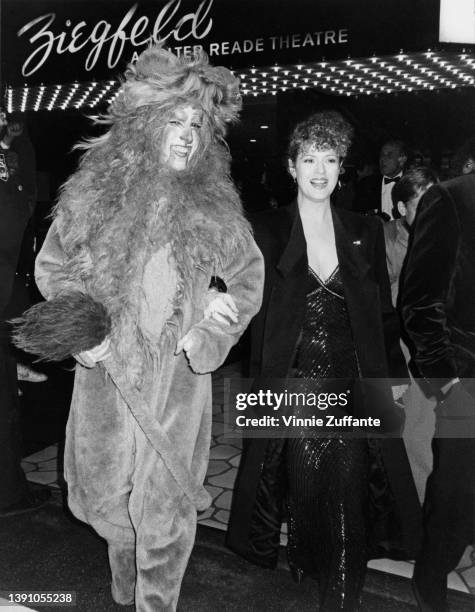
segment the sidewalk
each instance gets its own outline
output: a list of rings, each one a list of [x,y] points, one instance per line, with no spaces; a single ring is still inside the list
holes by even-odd
[[[241,440],[226,438],[223,434],[224,380],[241,376],[240,363],[234,363],[218,370],[213,376],[213,423],[210,459],[205,485],[213,500],[211,507],[199,515],[199,524],[221,530],[226,530],[228,521],[233,489],[241,454]],[[62,472],[61,445],[52,445],[25,458],[23,467],[30,481],[56,488],[65,488]],[[475,550],[468,547],[456,571],[449,575],[449,588],[465,593],[475,594]],[[387,559],[370,560],[369,568],[410,579],[413,571],[413,564],[406,561],[394,561]],[[281,541],[282,545],[286,543],[286,526],[284,525]]]
[[[57,591],[70,591],[76,594],[76,607],[68,608],[29,606],[42,612],[56,612],[60,609],[82,612],[117,612],[134,608],[115,605],[110,596],[110,579],[105,544],[93,531],[64,511],[60,491],[55,491],[51,502],[35,513],[3,519],[0,524],[0,590]],[[199,526],[196,544],[184,579],[178,610],[184,612],[316,612],[318,594],[316,582],[309,579],[298,585],[294,583],[282,557],[282,562],[276,570],[261,569],[236,556],[224,547],[224,531]],[[364,591],[362,612],[417,612],[408,580],[369,569]],[[450,612],[473,612],[473,603],[466,596],[450,592]]]
[[[197,541],[183,585],[179,609],[185,611],[257,611],[316,610],[317,590],[315,581],[307,580],[300,586],[293,583],[285,561],[285,554],[281,554],[282,562],[276,571],[260,569],[237,557],[224,547],[224,536],[241,449],[240,441],[226,439],[223,434],[224,379],[240,376],[240,365],[232,364],[221,369],[213,376],[213,431],[210,462],[205,484],[213,499],[212,507],[200,515]],[[74,608],[86,612],[98,612],[125,609],[114,604],[110,598],[108,566],[104,543],[86,526],[75,520],[62,506],[64,487],[61,460],[61,444],[53,444],[25,458],[23,465],[29,480],[52,487],[53,501],[37,513],[1,520],[0,525],[0,591],[7,589],[46,591],[75,590],[79,604]],[[413,565],[408,562],[384,560],[370,561],[362,612],[404,612],[416,609],[408,578],[412,576]],[[449,580],[451,590],[451,612],[474,612],[474,600],[466,594],[475,592],[475,560],[472,549],[468,548],[457,572],[452,573]],[[280,542],[286,544],[285,528]],[[40,607],[42,611],[55,608]],[[7,609],[0,604],[0,612]]]
[[[31,608],[27,608],[23,606],[19,605],[15,605],[11,604],[8,600],[6,600],[1,597],[0,598],[0,608],[1,612],[27,612],[32,610]]]

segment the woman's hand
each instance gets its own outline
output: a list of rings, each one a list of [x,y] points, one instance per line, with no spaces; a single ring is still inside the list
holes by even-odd
[[[188,353],[192,350],[193,346],[193,332],[191,329],[187,334],[178,341],[175,353],[177,355],[183,350],[188,358]]]
[[[230,294],[217,292],[212,288],[208,293],[209,304],[204,311],[204,319],[212,319],[229,326],[231,322],[238,323],[238,311],[233,298]],[[192,329],[178,341],[175,353],[177,355],[183,350],[188,358],[196,342],[196,331]]]
[[[227,325],[238,322],[238,310],[232,296],[228,293],[220,293],[210,289],[209,295],[214,296],[204,311],[204,319],[213,319],[220,323]]]
[[[111,356],[110,347],[110,338],[107,337],[102,343],[96,346],[89,350],[80,353],[72,356],[76,359],[76,361],[84,367],[89,368],[93,368],[98,362],[103,361]]]

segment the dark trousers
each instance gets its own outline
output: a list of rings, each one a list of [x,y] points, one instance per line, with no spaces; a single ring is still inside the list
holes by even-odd
[[[447,576],[457,565],[466,547],[475,541],[475,439],[459,438],[434,438],[433,443],[434,468],[428,480],[424,508],[424,538],[422,550],[417,560],[414,576],[422,596],[436,610],[445,610],[447,584]]]
[[[28,490],[26,479],[20,464],[21,457],[20,402],[19,404],[16,365],[16,361],[12,352],[5,323],[0,322],[0,510],[5,508],[21,500]]]

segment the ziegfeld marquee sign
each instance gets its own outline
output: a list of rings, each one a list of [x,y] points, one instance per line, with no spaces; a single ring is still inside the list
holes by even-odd
[[[11,83],[36,83],[113,77],[152,42],[160,42],[179,55],[191,55],[196,48],[204,49],[215,63],[221,63],[235,68],[280,63],[297,63],[354,54],[368,42],[369,25],[361,20],[353,0],[342,0],[338,3],[328,0],[191,0],[109,0],[3,0],[2,47],[2,72],[4,80]],[[372,47],[377,49],[379,33],[373,29]],[[367,0],[368,5],[378,6],[378,0]],[[384,40],[390,38],[390,31],[385,31]]]
[[[318,31],[244,39],[230,41],[210,42],[213,26],[212,12],[214,0],[203,0],[194,11],[183,13],[181,0],[170,0],[159,11],[155,19],[138,13],[139,4],[135,3],[124,15],[116,28],[106,19],[74,22],[68,18],[62,26],[57,23],[56,13],[44,14],[25,24],[18,32],[18,37],[25,37],[32,50],[22,65],[22,76],[30,77],[55,55],[85,53],[84,68],[89,73],[102,61],[111,70],[115,69],[128,50],[133,49],[132,56],[126,59],[134,61],[141,50],[152,42],[161,42],[177,54],[192,54],[195,49],[203,49],[211,56],[237,55],[270,51],[275,52],[290,48],[294,49],[348,43],[348,29]]]

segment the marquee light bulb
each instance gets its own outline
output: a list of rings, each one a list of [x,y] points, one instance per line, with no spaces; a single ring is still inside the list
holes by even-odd
[[[282,90],[291,84],[292,88],[305,90],[311,87],[322,90],[327,89],[340,95],[359,95],[361,89],[366,96],[378,93],[388,94],[397,91],[433,90],[440,88],[451,88],[473,86],[474,78],[475,59],[466,53],[458,54],[451,52],[444,52],[436,56],[423,53],[408,55],[401,52],[398,56],[355,60],[350,58],[343,60],[315,62],[306,65],[288,66],[273,66],[258,68],[250,68],[240,73],[243,94],[274,95],[277,89]],[[110,80],[103,82],[91,81],[29,87],[28,85],[15,89],[7,85],[6,99],[12,111],[21,109],[34,110],[56,108],[72,108],[93,107],[99,104],[106,104],[108,93],[111,100],[115,99],[119,92],[119,85],[117,81]],[[393,62],[403,55],[404,60],[398,64]],[[358,82],[360,87],[353,85]]]

